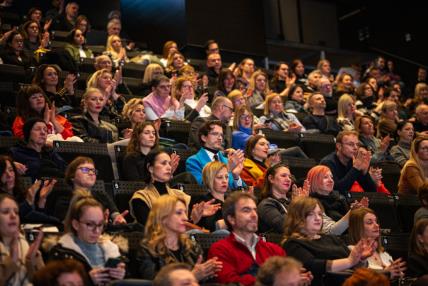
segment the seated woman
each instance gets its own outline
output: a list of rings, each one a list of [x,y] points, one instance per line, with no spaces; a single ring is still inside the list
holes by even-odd
[[[177,77],[182,75],[182,69],[186,64],[185,58],[184,57],[179,51],[175,51],[170,54],[169,54],[165,70],[165,74],[169,77],[177,76]]]
[[[36,178],[47,177],[63,177],[64,171],[67,163],[61,158],[59,154],[54,151],[46,145],[48,132],[48,128],[47,125],[43,119],[35,118],[29,118],[25,123],[23,127],[24,141],[15,147],[10,148],[10,152],[11,156],[15,161],[25,165],[27,167],[25,175],[31,177],[34,181]]]
[[[264,135],[257,134],[250,137],[246,144],[245,153],[245,160],[243,164],[244,166],[240,176],[245,183],[249,186],[253,186],[258,189],[262,189],[265,179],[266,169],[280,162],[281,158],[280,152],[277,152],[269,157],[268,153],[269,149],[269,142]],[[284,150],[282,152],[286,152],[289,150]],[[301,149],[298,147],[294,147],[296,148]]]
[[[174,52],[178,51],[177,44],[176,42],[172,41],[167,41],[166,43],[165,41],[162,51],[162,57],[160,60],[160,61],[164,68],[165,67],[167,66],[168,59],[170,55]]]
[[[41,269],[44,265],[41,253],[38,251],[44,233],[40,231],[35,240],[30,247],[21,231],[18,205],[13,197],[8,194],[0,194],[0,208],[2,211],[0,218],[0,250],[2,255],[0,257],[0,285],[31,285],[32,276],[37,270]]]
[[[111,121],[119,122],[121,118],[120,115],[126,102],[125,98],[116,92],[117,82],[112,76],[111,72],[106,69],[102,69],[95,72],[89,79],[87,84],[87,88],[96,88],[100,90],[104,97],[105,101],[105,105],[102,110],[102,115],[109,117]]]
[[[22,33],[24,37],[24,49],[26,52],[33,53],[39,49],[47,49],[49,45],[49,32],[45,32],[42,34],[40,25],[37,21],[29,20],[23,24],[22,29]]]
[[[145,235],[141,245],[137,258],[139,266],[139,278],[148,279],[153,279],[162,267],[168,264],[176,262],[184,262],[192,266],[195,277],[200,281],[209,278],[213,276],[222,269],[222,262],[215,257],[203,263],[202,260],[203,253],[200,245],[190,239],[185,233],[188,219],[187,214],[187,202],[177,196],[169,195],[162,195],[153,202],[153,206],[150,212],[145,230]]]
[[[401,168],[406,162],[410,157],[410,152],[411,144],[415,134],[413,124],[407,121],[402,121],[397,124],[396,137],[395,136],[397,144],[391,148],[390,153],[395,162],[399,164]]]
[[[85,271],[84,267],[80,262],[70,259],[66,259],[59,261],[52,261],[47,263],[46,266],[35,273],[32,280],[33,286],[44,286],[63,285],[61,286],[70,285],[76,286],[83,285],[89,285],[89,280],[88,275]]]
[[[70,192],[55,192],[50,195],[46,203],[50,213],[62,221],[64,218],[73,194],[79,191],[83,191],[91,195],[102,204],[104,209],[108,211],[108,220],[113,224],[118,224],[127,223],[124,218],[125,215],[120,214],[115,203],[105,191],[101,191],[99,190],[95,191],[92,189],[96,182],[97,176],[97,171],[93,160],[88,157],[79,156],[69,163],[65,172],[65,182],[71,187]]]
[[[265,124],[270,124],[271,129],[276,131],[295,132],[302,132],[306,131],[305,127],[303,126],[294,114],[285,112],[284,107],[281,96],[276,93],[271,93],[265,98],[264,115],[260,119],[260,123]]]
[[[59,79],[59,75],[61,72],[60,68],[56,65],[42,64],[44,65],[39,66],[33,79],[31,83],[40,86],[52,103],[53,101],[57,107],[60,107],[62,112],[68,111],[71,109],[79,109],[80,105],[80,98],[75,97],[75,92],[74,85],[77,81],[76,74],[68,73],[64,81],[63,88],[60,88]]]
[[[218,161],[214,161],[207,164],[204,168],[202,172],[202,176],[203,182],[208,191],[208,193],[201,197],[200,201],[209,201],[213,200],[213,203],[220,206],[214,214],[210,216],[202,217],[198,224],[200,226],[210,231],[210,232],[214,232],[218,230],[222,230],[226,231],[227,227],[223,218],[222,209],[223,204],[225,200],[225,195],[228,189],[228,172],[227,165]]]
[[[22,66],[25,68],[33,67],[36,65],[36,61],[31,53],[24,51],[24,38],[21,32],[13,31],[9,33],[8,32],[4,47],[0,53],[0,57],[4,64],[8,64]]]
[[[165,118],[177,120],[187,120],[191,122],[198,116],[207,117],[211,114],[211,110],[206,104],[208,100],[208,94],[204,94],[200,97],[198,101],[195,100],[195,93],[192,78],[180,77],[174,81],[174,87],[172,90],[172,98],[179,102],[178,107],[172,105],[162,116],[162,118]]]
[[[76,64],[79,64],[81,58],[93,58],[94,56],[91,50],[86,47],[85,42],[85,37],[81,30],[77,29],[72,29],[66,38],[66,42],[67,42],[64,48],[69,54]]]
[[[362,238],[374,242],[375,250],[371,256],[367,257],[368,268],[389,272],[391,279],[399,278],[404,276],[405,265],[406,263],[400,258],[395,260],[386,252],[382,246],[380,235],[380,227],[376,215],[373,210],[364,207],[352,211],[349,220],[349,241],[351,250]]]
[[[218,77],[217,90],[214,92],[213,99],[218,96],[227,96],[231,91],[235,89],[235,84],[236,80],[235,76],[231,70],[229,69],[222,69]]]
[[[124,64],[125,63],[129,62],[129,58],[127,57],[126,50],[122,45],[122,41],[120,37],[116,35],[111,35],[107,38],[106,51],[111,57],[115,66],[117,67]]]
[[[79,15],[76,19],[74,27],[75,29],[79,29],[83,34],[85,37],[86,39],[87,32],[90,31],[91,27],[90,22],[89,24],[89,19],[84,15]]]
[[[171,97],[171,87],[170,81],[167,77],[162,75],[154,78],[151,83],[152,87],[152,92],[143,99],[144,104],[146,112],[146,116],[148,120],[156,120],[162,117],[169,108],[177,109],[179,105],[178,101]]]
[[[120,262],[113,268],[106,263],[111,259],[120,259],[121,254],[117,245],[112,242],[106,237],[101,237],[105,226],[104,215],[104,210],[101,204],[91,196],[85,195],[77,192],[70,203],[70,204],[64,224],[65,228],[65,234],[61,236],[58,242],[49,252],[49,260],[53,260],[72,259],[81,262],[92,281],[93,285],[99,285],[106,284],[114,280],[119,280],[124,278],[125,274],[125,262]]]
[[[398,193],[403,194],[417,194],[419,189],[423,184],[427,182],[428,166],[428,137],[420,136],[413,140],[410,153],[410,158],[405,164],[401,171],[401,173],[398,185]]]
[[[428,218],[428,183],[424,183],[418,190],[418,197],[421,205],[419,209],[415,212],[414,217],[414,225],[415,225],[417,221],[421,219]]]
[[[407,276],[414,277],[419,277],[428,274],[428,219],[420,219],[415,225],[412,230],[409,243],[409,255],[407,261]]]
[[[245,96],[247,100],[247,105],[252,109],[263,109],[263,105],[266,97],[270,92],[267,75],[263,71],[259,70],[254,72],[251,77],[249,83],[249,88],[248,88]]]
[[[338,104],[338,112],[337,123],[340,129],[340,131],[351,131],[355,130],[354,123],[356,116],[355,100],[354,99],[351,95],[347,94],[343,94],[339,99]]]
[[[355,121],[355,129],[359,134],[360,144],[368,150],[372,152],[371,164],[377,163],[381,161],[392,161],[392,158],[389,153],[388,148],[392,137],[387,136],[382,139],[378,139],[375,135],[374,125],[371,116],[359,116]]]
[[[250,109],[244,104],[236,109],[233,118],[233,122],[232,143],[232,148],[237,149],[245,150],[245,147],[250,137],[255,133],[253,129],[253,123],[254,125],[253,118],[254,116]]]
[[[73,130],[76,135],[83,139],[84,142],[99,143],[111,143],[118,140],[118,131],[116,126],[101,119],[100,114],[106,102],[104,96],[98,88],[88,88],[82,97],[83,109],[83,114],[81,115],[72,117],[71,121],[73,125]]]
[[[362,262],[373,253],[373,244],[363,240],[358,241],[353,249],[349,250],[346,244],[341,240],[335,236],[321,233],[323,222],[323,209],[322,205],[316,198],[306,197],[292,201],[288,209],[288,214],[285,221],[284,232],[285,237],[283,245],[287,255],[295,258],[302,262],[304,267],[314,275],[314,278],[311,285],[323,285],[323,276],[328,272],[336,272],[350,269]]]
[[[144,189],[136,191],[133,195],[129,203],[130,207],[130,212],[134,219],[141,224],[145,225],[151,208],[152,208],[154,201],[162,195],[167,194],[176,196],[186,202],[187,207],[190,202],[191,197],[180,190],[170,188],[168,184],[172,177],[174,159],[164,151],[152,150],[146,156],[144,167],[144,180],[147,185]],[[197,224],[202,217],[214,214],[219,207],[211,202],[204,202],[197,205],[199,206],[192,209],[191,217],[194,224]]]
[[[149,94],[152,90],[151,89],[151,81],[156,77],[160,77],[158,76],[164,75],[164,71],[161,65],[160,65],[156,63],[150,63],[145,69],[143,78],[141,88],[137,94],[141,96],[145,96]]]
[[[83,141],[78,138],[74,137],[73,128],[72,124],[63,116],[56,114],[56,110],[55,105],[50,103],[42,89],[36,85],[29,85],[21,88],[17,96],[16,109],[17,115],[13,123],[12,128],[14,135],[22,139],[24,135],[23,127],[26,121],[30,118],[37,118],[42,119],[46,122],[48,135],[48,142],[52,143],[55,140],[62,140]]]
[[[143,99],[141,98],[131,98],[125,105],[122,111],[122,118],[121,123],[119,127],[120,132],[123,138],[128,139],[132,136],[132,132],[136,125],[145,121],[145,117],[146,117],[144,108]]]
[[[56,225],[62,224],[54,217],[47,215],[45,209],[46,201],[48,196],[51,192],[57,180],[36,180],[33,185],[26,190],[23,189],[19,182],[19,174],[16,169],[13,159],[8,156],[0,155],[0,194],[3,193],[10,195],[14,198],[19,205],[20,212],[19,213],[21,222],[26,223],[44,223]]]
[[[392,137],[395,135],[397,128],[397,123],[400,121],[398,117],[398,109],[397,105],[394,101],[388,100],[386,100],[382,102],[381,113],[380,119],[377,126],[377,137],[382,138],[386,136],[388,136]]]
[[[304,108],[305,101],[304,96],[304,91],[302,86],[301,85],[293,84],[288,90],[288,99],[285,104],[284,108],[286,112],[291,113],[305,113],[306,111]]]
[[[128,144],[126,154],[122,162],[122,170],[126,170],[126,172],[123,172],[123,180],[133,180],[135,181],[144,180],[146,171],[145,162],[147,155],[151,150],[157,148],[159,143],[159,136],[153,123],[151,122],[143,122],[135,126],[133,130],[132,135]]]

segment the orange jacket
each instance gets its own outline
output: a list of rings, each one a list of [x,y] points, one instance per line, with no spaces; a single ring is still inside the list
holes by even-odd
[[[72,125],[65,117],[58,115],[56,115],[56,119],[64,128],[63,132],[61,134],[64,139],[66,139],[73,136]],[[18,116],[17,115],[13,123],[12,128],[14,136],[18,137],[22,139],[24,138],[23,127],[25,123],[25,122],[22,117]],[[52,124],[47,124],[48,128],[48,132],[49,134],[53,134],[54,133],[53,126]]]

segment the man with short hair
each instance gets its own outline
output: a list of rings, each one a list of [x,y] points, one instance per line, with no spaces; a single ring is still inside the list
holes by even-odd
[[[326,102],[324,96],[319,92],[314,92],[308,99],[308,103],[310,114],[306,115],[302,122],[306,130],[318,130],[320,133],[336,135],[338,133],[339,129],[336,119],[325,114]]]
[[[416,119],[414,123],[413,122],[415,132],[424,132],[424,133],[428,131],[428,105],[423,103],[416,107],[415,114]]]
[[[243,285],[253,285],[256,280],[256,275],[259,268],[269,257],[276,256],[285,256],[285,251],[280,247],[273,243],[266,242],[256,234],[258,227],[257,205],[254,196],[250,194],[242,192],[233,192],[225,201],[223,207],[223,217],[231,233],[228,237],[211,245],[207,258],[216,257],[224,264],[222,270],[217,273],[217,282],[222,283],[239,283]]]
[[[207,56],[212,53],[219,53],[220,51],[218,43],[214,40],[208,40],[205,44],[205,51]]]
[[[348,193],[355,181],[357,181],[362,188],[367,192],[376,192],[377,187],[370,175],[368,171],[369,171],[371,156],[370,152],[362,148],[359,148],[359,144],[358,133],[354,131],[341,131],[336,138],[336,151],[328,155],[321,160],[320,164],[328,166],[333,175],[335,190],[338,190],[341,194],[345,195]]]
[[[200,286],[192,271],[192,267],[188,264],[184,263],[172,263],[165,266],[160,270],[156,276],[153,281],[153,286]]]
[[[243,167],[243,163],[245,159],[244,154],[242,150],[237,150],[229,153],[226,158],[221,151],[222,150],[223,132],[223,124],[219,121],[207,121],[199,130],[199,138],[201,146],[200,150],[194,155],[190,157],[186,160],[186,171],[191,173],[199,184],[203,185],[202,174],[203,168],[210,162],[217,160],[227,165],[229,173],[229,189],[235,189],[245,185],[240,177]]]
[[[64,14],[60,14],[56,19],[53,24],[53,30],[66,31],[70,31],[74,28],[75,22],[79,12],[79,5],[75,2],[70,2],[66,5],[65,9],[65,13]]]
[[[229,120],[231,119],[233,112],[233,105],[230,99],[226,97],[222,96],[218,96],[213,100],[211,107],[211,115],[207,117],[203,117],[199,116],[192,122],[191,127],[189,139],[188,146],[194,149],[199,149],[201,146],[199,139],[198,132],[199,128],[207,121],[220,120],[223,124],[223,132],[224,136],[222,145],[224,149],[231,148],[232,144],[232,131],[229,125]]]

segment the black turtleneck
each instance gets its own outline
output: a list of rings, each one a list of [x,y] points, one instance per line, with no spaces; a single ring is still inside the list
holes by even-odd
[[[138,199],[133,199],[135,200],[131,200],[132,208],[133,208],[133,212],[137,221],[138,222],[143,225],[145,225],[149,214],[150,210],[149,206],[142,200]],[[161,196],[162,195],[169,193],[167,191],[166,183],[159,182],[155,181],[153,185]]]

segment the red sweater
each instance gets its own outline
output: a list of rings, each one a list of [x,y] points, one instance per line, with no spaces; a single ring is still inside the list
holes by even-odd
[[[217,273],[217,282],[222,283],[240,283],[244,285],[253,285],[256,280],[255,275],[259,266],[260,267],[270,256],[285,256],[285,251],[279,246],[273,243],[265,242],[261,237],[256,246],[256,258],[255,260],[246,246],[236,240],[235,235],[232,233],[226,238],[211,245],[208,255],[208,259],[214,257],[218,257],[219,260],[223,262],[223,267],[221,271]],[[249,272],[254,272],[254,274],[250,274]]]

